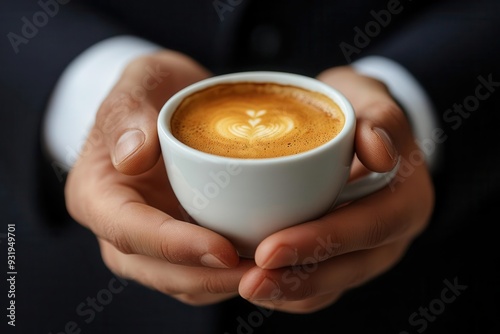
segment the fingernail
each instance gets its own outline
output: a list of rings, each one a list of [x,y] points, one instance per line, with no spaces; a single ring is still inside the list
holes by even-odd
[[[205,253],[200,259],[201,264],[207,267],[216,268],[230,268],[225,264],[218,258],[212,254],[208,253]]]
[[[133,130],[129,130],[123,134],[121,136],[118,140],[115,147],[113,160],[115,165],[119,165],[121,163],[140,148],[144,144],[145,140],[145,134],[141,130],[135,129]]]
[[[279,298],[281,294],[281,291],[277,283],[270,279],[266,277],[262,281],[260,285],[256,288],[252,294],[249,299],[254,300],[274,300]]]
[[[393,161],[397,161],[399,154],[395,146],[394,145],[392,140],[389,135],[384,129],[376,127],[375,126],[372,130],[374,131],[376,135],[380,138],[383,143],[387,153]]]
[[[297,249],[294,249],[288,246],[282,246],[275,251],[261,267],[268,269],[273,269],[287,266],[291,266],[295,265],[298,261],[298,254]]]

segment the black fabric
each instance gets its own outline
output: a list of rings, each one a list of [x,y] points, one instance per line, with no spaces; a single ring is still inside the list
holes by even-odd
[[[1,215],[0,246],[2,262],[1,299],[3,333],[15,332],[8,326],[6,286],[7,223],[16,226],[16,333],[58,333],[63,332],[108,333],[498,333],[500,261],[495,230],[497,200],[500,196],[500,176],[496,129],[500,121],[500,46],[498,42],[500,6],[498,1],[269,1],[259,0],[195,1],[41,0],[2,0],[0,4],[0,153],[0,201]],[[351,291],[333,306],[311,315],[294,315],[260,309],[238,298],[213,306],[189,307],[134,283],[119,280],[103,265],[94,236],[70,218],[64,209],[63,182],[49,157],[45,156],[40,139],[40,128],[46,103],[57,80],[66,66],[82,51],[104,38],[125,33],[136,35],[190,55],[216,73],[253,69],[271,69],[295,72],[313,76],[330,66],[341,65],[369,55],[382,55],[398,61],[415,75],[433,100],[444,134],[442,169],[434,175],[437,194],[436,208],[429,228],[414,243],[403,260],[392,270],[364,286]],[[23,25],[36,19],[40,26],[26,42],[13,46],[11,33],[23,36]],[[98,296],[112,296],[112,302],[93,314],[87,303]],[[49,3],[59,10],[45,22],[41,14]],[[366,33],[369,28],[374,29],[364,41],[359,32]],[[383,16],[390,7],[396,12],[388,18]],[[346,53],[346,43],[355,48],[356,52]]]

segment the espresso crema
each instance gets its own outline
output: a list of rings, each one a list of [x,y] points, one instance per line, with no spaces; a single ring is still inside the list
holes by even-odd
[[[337,104],[323,94],[292,86],[269,83],[256,83],[243,83],[219,84],[195,93],[185,98],[174,113],[170,123],[172,133],[179,141],[197,150],[216,155],[229,157],[250,159],[268,158],[292,155],[310,150],[328,142],[340,132],[344,124],[344,115]]]

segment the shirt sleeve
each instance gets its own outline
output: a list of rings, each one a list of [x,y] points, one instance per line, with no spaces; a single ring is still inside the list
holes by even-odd
[[[146,40],[130,35],[123,35],[109,38],[99,42],[83,52],[69,64],[58,81],[48,103],[43,124],[43,130],[42,134],[45,147],[52,159],[59,162],[59,165],[69,170],[77,159],[81,148],[94,121],[95,115],[100,105],[118,79],[125,66],[133,59],[160,49],[160,46]]]

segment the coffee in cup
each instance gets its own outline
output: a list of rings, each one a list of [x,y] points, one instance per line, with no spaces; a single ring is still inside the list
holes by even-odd
[[[271,83],[240,82],[214,85],[186,97],[178,107],[172,117],[170,126],[173,134],[179,141],[197,150],[220,156],[249,159],[273,158],[301,153],[322,145],[336,136],[344,126],[345,118],[340,108],[334,101],[323,94],[294,86]]]

